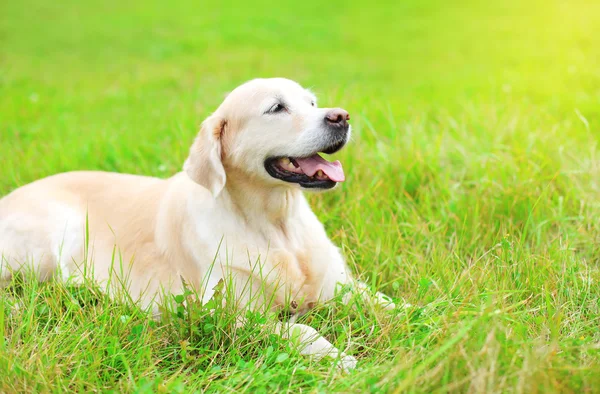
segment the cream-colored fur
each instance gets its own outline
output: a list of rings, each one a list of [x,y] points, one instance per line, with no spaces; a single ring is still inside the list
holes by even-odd
[[[333,297],[336,285],[351,282],[350,274],[338,249],[328,238],[323,227],[309,207],[300,186],[273,178],[265,171],[264,160],[271,155],[301,156],[314,153],[323,137],[323,118],[329,109],[315,107],[315,96],[294,82],[283,79],[257,79],[242,85],[229,94],[219,108],[205,121],[191,149],[183,171],[166,180],[148,177],[102,172],[73,172],[54,175],[21,187],[0,200],[0,280],[7,280],[11,274],[31,263],[42,281],[59,274],[62,278],[81,278],[85,268],[99,284],[109,283],[116,274],[120,282],[126,280],[128,293],[148,307],[162,288],[176,294],[182,290],[182,278],[189,284],[206,291],[205,301],[211,297],[213,285],[231,273],[240,289],[236,290],[241,304],[261,305],[265,298],[273,297],[271,307],[291,309],[299,313]],[[305,353],[317,355],[324,352],[336,356],[338,351],[310,327],[297,324],[280,326],[280,334],[285,336],[288,329],[297,329],[306,341]],[[271,115],[265,113],[280,98],[290,108],[286,113]],[[345,368],[354,366],[353,357],[339,353]],[[89,239],[85,237],[86,221],[89,226]],[[252,297],[262,292],[266,296],[256,299]],[[253,286],[245,286],[250,278]]]

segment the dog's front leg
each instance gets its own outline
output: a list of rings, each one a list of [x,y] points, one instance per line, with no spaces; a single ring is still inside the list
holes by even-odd
[[[304,324],[290,323],[280,323],[276,324],[275,332],[283,338],[297,340],[301,348],[300,353],[319,360],[325,357],[329,357],[339,361],[338,367],[346,372],[355,368],[357,362],[354,357],[339,350],[313,328]]]

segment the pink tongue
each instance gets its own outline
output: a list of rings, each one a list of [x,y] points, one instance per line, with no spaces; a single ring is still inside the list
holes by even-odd
[[[322,170],[333,182],[343,182],[345,178],[342,166],[339,161],[329,162],[321,157],[317,154],[307,158],[294,158],[304,173],[305,174],[312,177],[318,170]]]

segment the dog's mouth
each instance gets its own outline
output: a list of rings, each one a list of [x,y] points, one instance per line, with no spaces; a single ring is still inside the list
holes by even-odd
[[[265,161],[265,170],[273,177],[291,183],[296,183],[305,188],[311,188],[328,189],[333,187],[339,182],[343,182],[345,178],[344,172],[341,163],[338,161],[330,162],[321,157],[318,152],[308,157],[276,157],[270,158]]]

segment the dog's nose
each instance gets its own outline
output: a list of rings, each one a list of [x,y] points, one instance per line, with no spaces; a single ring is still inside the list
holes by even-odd
[[[331,110],[326,114],[325,118],[325,122],[333,126],[344,127],[344,128],[348,127],[348,120],[350,120],[350,116],[349,116],[348,112],[340,108],[336,108]]]

